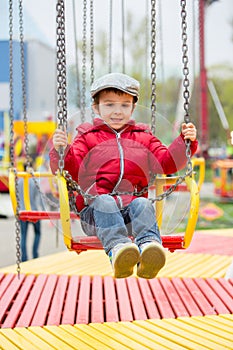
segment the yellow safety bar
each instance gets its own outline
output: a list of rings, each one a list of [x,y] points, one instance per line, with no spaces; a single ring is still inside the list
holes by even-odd
[[[186,248],[190,245],[195,229],[198,218],[199,206],[200,197],[199,196],[199,189],[198,185],[193,178],[189,177],[188,176],[185,180],[187,186],[190,192],[190,207],[187,225],[186,228],[184,238],[184,243],[183,247]]]
[[[25,210],[30,211],[31,211],[30,196],[29,178],[34,177],[38,178],[45,177],[51,178],[56,176],[49,172],[40,173],[42,172],[34,172],[33,175],[27,172],[17,172],[17,177],[19,178],[23,178],[24,184],[24,202]],[[9,191],[13,209],[14,214],[16,215],[17,209],[16,187],[15,184],[16,180],[16,176],[15,169],[11,168],[9,170]]]
[[[191,159],[192,163],[192,166],[195,171],[194,167],[199,167],[199,175],[197,183],[198,189],[200,190],[205,178],[205,159],[202,157],[198,158],[193,158]]]
[[[64,243],[67,247],[69,249],[71,249],[72,233],[71,234],[70,219],[70,214],[69,199],[66,181],[59,171],[58,170],[57,177],[57,181],[59,193],[60,213],[62,229],[63,233]]]

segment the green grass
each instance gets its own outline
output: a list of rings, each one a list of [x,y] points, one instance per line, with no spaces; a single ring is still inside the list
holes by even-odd
[[[196,230],[211,229],[218,229],[233,228],[233,202],[229,203],[224,203],[217,199],[213,201],[207,200],[201,200],[200,205],[200,207],[204,206],[211,202],[212,203],[213,203],[217,206],[222,209],[224,213],[223,216],[214,220],[209,221],[199,215],[198,221],[197,223]]]

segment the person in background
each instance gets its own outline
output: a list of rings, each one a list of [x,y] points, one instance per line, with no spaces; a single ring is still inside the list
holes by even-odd
[[[40,243],[41,235],[41,223],[39,219],[37,222],[24,221],[20,220],[21,236],[21,261],[23,262],[28,260],[27,245],[27,241],[28,229],[29,225],[32,225],[34,230],[34,238],[32,248],[32,257],[36,259],[39,255],[39,251],[38,253]],[[33,178],[29,178],[29,185],[30,197],[31,211],[39,211],[42,207],[42,203],[40,193],[37,188],[35,182]],[[19,210],[25,210],[24,197],[24,182],[23,178],[19,178],[18,182],[19,196],[20,199],[19,204]],[[27,165],[24,165],[24,170],[28,171],[31,169],[27,169]],[[29,166],[33,168],[33,162]]]
[[[135,266],[137,265],[137,276],[148,279],[154,278],[165,264],[166,257],[156,219],[154,207],[148,197],[148,185],[150,178],[150,174],[172,174],[185,167],[187,162],[185,140],[191,140],[191,153],[194,154],[197,148],[196,129],[193,123],[182,123],[180,134],[169,147],[163,145],[159,139],[153,135],[148,125],[140,123],[136,123],[132,116],[139,97],[139,82],[130,76],[119,73],[110,73],[98,79],[92,84],[91,93],[93,100],[92,108],[96,116],[92,124],[88,123],[81,124],[77,129],[78,134],[69,146],[66,130],[57,129],[54,134],[53,139],[54,148],[50,151],[50,161],[51,169],[54,173],[58,170],[59,148],[63,147],[65,152],[64,167],[79,184],[86,195],[76,195],[76,205],[80,215],[81,223],[85,233],[89,235],[97,235],[109,257],[116,278],[124,278],[132,275]],[[130,236],[135,237],[132,243]]]

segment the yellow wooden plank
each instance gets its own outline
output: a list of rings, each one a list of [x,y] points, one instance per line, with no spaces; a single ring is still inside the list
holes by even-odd
[[[1,331],[0,329],[0,349],[3,350],[19,350],[20,348],[14,344],[9,339],[5,337]]]
[[[203,322],[206,324],[213,325],[213,326],[218,328],[224,331],[229,332],[232,338],[233,338],[233,318],[231,321],[227,320],[222,317],[216,316],[206,316],[204,317],[199,319],[199,321]]]
[[[37,344],[36,345],[39,349],[48,350],[54,350],[54,347],[50,345],[46,342],[46,340],[47,339],[43,340],[37,336],[28,329],[23,327],[16,327],[18,328],[14,328],[14,331],[24,337],[33,344]]]
[[[145,336],[145,345],[149,345],[149,343],[147,341],[148,338],[152,343],[150,344],[153,345],[154,343],[154,348],[163,349],[171,349],[174,347],[174,343],[165,338],[164,338],[150,330],[151,331],[146,330],[144,327],[140,327],[140,320],[139,322],[138,320],[136,325],[134,322],[122,322],[122,325],[123,323],[125,327],[133,331],[137,334],[141,334],[144,338]],[[183,347],[176,344],[176,350],[181,350],[184,348]]]
[[[44,327],[29,327],[28,329],[34,334],[46,342],[51,346],[52,346],[56,349],[63,350],[69,350],[73,349],[77,350],[78,349],[74,347],[67,344],[67,342],[65,342],[62,340],[61,340],[55,336]]]
[[[191,336],[184,337],[183,334],[180,334],[179,330],[175,332],[172,331],[168,325],[161,320],[157,319],[159,320],[136,321],[133,322],[136,324],[140,323],[140,326],[148,330],[153,332],[158,335],[174,343],[173,348],[176,349],[176,345],[183,346],[184,349],[199,350],[206,350],[206,347],[201,345],[196,346],[198,345],[189,337]]]
[[[232,325],[233,319],[233,315],[231,314],[227,314],[223,315],[219,315],[219,316],[221,319],[222,320],[223,319],[225,321],[229,321]]]
[[[42,274],[40,273],[53,274],[79,275],[81,276],[86,275],[95,276],[93,275],[107,276],[111,276],[113,275],[111,266],[109,260],[104,251],[94,251],[90,250],[79,254],[65,250],[65,251],[25,262],[21,264],[21,272],[27,274]],[[217,278],[224,277],[229,266],[232,260],[232,256],[201,254],[171,253],[167,252],[167,259],[165,267],[159,272],[158,277],[188,277],[192,278],[197,277],[210,277]],[[0,272],[7,273],[16,273],[16,265],[12,265],[12,266],[0,268]]]
[[[128,346],[125,346],[112,338],[109,335],[102,332],[100,330],[93,327],[92,328],[92,324],[87,325],[81,324],[76,324],[78,325],[74,325],[74,327],[79,329],[83,331],[86,334],[104,343],[105,344],[107,344],[112,348],[110,349],[125,350],[129,349]],[[101,325],[100,328],[101,330]]]
[[[232,337],[233,334],[225,331],[224,330],[212,325],[210,325],[206,322],[205,321],[205,317],[192,317],[190,318],[180,318],[179,320],[185,324],[185,326],[180,324],[180,328],[190,329],[191,328],[186,326],[189,325],[193,328],[193,332],[196,334],[199,334],[202,338],[205,337],[205,341],[212,342],[214,343],[214,345],[211,349],[215,349],[217,344],[219,350],[220,349],[224,349],[228,348],[229,349],[231,345],[233,348],[233,341],[232,343],[233,335]],[[165,322],[170,322],[169,320],[165,320]],[[219,322],[219,327],[221,327],[220,324]]]
[[[65,330],[64,328],[53,326],[44,326],[43,328],[53,335],[58,339],[59,339],[68,345],[72,348],[82,350],[93,350],[94,348],[92,345],[85,342],[85,339],[79,339],[66,331]]]
[[[118,323],[116,328],[112,327],[113,323],[97,324],[94,324],[94,323],[89,326],[98,329],[98,330],[116,341],[120,344],[123,344],[124,346],[128,346],[129,349],[136,350],[144,350],[148,349],[141,341],[141,339],[139,343],[135,340],[128,336],[126,329]]]
[[[130,327],[130,323],[128,322],[121,322],[117,323],[106,323],[106,324],[111,330],[116,331],[120,333],[128,338],[134,340],[132,341],[136,341],[139,346],[140,349],[147,348],[151,349],[155,346],[156,342],[148,337],[146,337],[144,332],[138,332],[132,327]],[[160,342],[160,349],[166,349],[166,347],[163,347]]]
[[[30,340],[26,339],[24,336],[19,334],[12,329],[8,328],[4,329],[1,329],[1,333],[12,343],[17,346],[18,346],[18,349],[27,350],[37,350],[39,349],[36,345],[31,343]]]
[[[59,327],[63,329],[66,331],[70,334],[79,339],[82,339],[83,342],[88,345],[89,343],[94,349],[109,350],[113,348],[108,343],[108,341],[103,341],[103,339],[97,338],[93,336],[93,333],[89,334],[80,329],[82,328],[68,325],[62,325]],[[87,328],[91,328],[89,327],[87,326]]]

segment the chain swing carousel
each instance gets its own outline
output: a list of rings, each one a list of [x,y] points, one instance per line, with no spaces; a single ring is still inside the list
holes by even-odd
[[[1,288],[0,293],[1,302],[0,313],[0,347],[5,350],[14,349],[30,350],[35,349],[126,349],[200,349],[232,349],[232,282],[219,277],[227,257],[212,256],[210,260],[209,256],[186,254],[177,254],[171,262],[172,273],[149,280],[133,277],[122,279],[114,279],[103,271],[103,275],[99,274],[82,275],[75,264],[76,271],[64,268],[63,273],[53,270],[58,264],[57,256],[48,262],[55,264],[45,269],[45,260],[35,260],[24,264],[25,268],[30,266],[31,272],[21,274],[19,279],[15,273],[0,273]],[[78,216],[69,205],[70,192],[82,191],[64,170],[64,155],[61,149],[60,156],[60,168],[56,177],[49,173],[47,174],[58,182],[60,200],[60,210],[37,212],[30,211],[30,200],[26,211],[19,211],[18,205],[17,182],[19,177],[23,177],[26,189],[29,177],[36,179],[47,175],[35,172],[17,172],[12,155],[12,161],[10,175],[11,182],[10,186],[12,201],[17,219],[28,220],[49,219],[53,217],[61,218],[65,241],[69,250],[79,251],[96,248],[103,249],[95,237],[90,237],[83,242],[81,237],[71,238],[70,218]],[[189,215],[189,230],[173,243],[173,236],[163,238],[163,244],[171,250],[178,248],[186,248],[191,241],[197,218],[199,191],[203,178],[203,174],[199,176],[198,184],[194,179],[193,165],[203,166],[202,162],[191,162],[187,145],[187,168],[183,176],[156,178],[153,184],[156,191],[155,205],[162,210],[162,203],[170,193],[188,188],[191,200],[191,209]],[[66,108],[65,56],[59,51],[58,67],[59,72],[59,115],[58,122],[62,128],[67,121]],[[57,0],[59,36],[64,50],[64,1]],[[182,277],[177,273],[175,260],[179,260]],[[70,260],[80,260],[85,254],[78,256],[73,255]],[[155,2],[152,0],[152,24],[153,20]],[[70,257],[71,253],[62,252],[62,256]],[[25,191],[25,201],[29,198],[28,191]],[[181,0],[183,16],[185,2]],[[89,256],[94,260],[94,253],[90,252]],[[158,219],[161,224],[162,219],[161,214]],[[19,231],[17,231],[17,245],[19,237]],[[36,265],[40,265],[38,270],[34,269]],[[60,262],[64,267],[64,259]],[[46,261],[53,258],[45,257]],[[155,82],[155,75],[151,81]],[[188,92],[187,80],[185,84]],[[95,252],[100,256],[102,252]]]
[[[96,236],[83,236],[73,237],[71,230],[71,219],[79,219],[79,214],[74,204],[75,194],[80,194],[86,199],[93,199],[96,197],[86,193],[64,168],[64,150],[60,148],[59,155],[59,167],[56,176],[57,187],[58,185],[60,209],[56,211],[44,211],[36,212],[30,210],[29,181],[29,177],[33,177],[36,182],[36,177],[40,177],[44,176],[53,177],[51,173],[19,172],[14,168],[13,149],[11,152],[11,168],[9,176],[10,189],[10,193],[14,211],[17,220],[16,227],[17,256],[18,272],[20,271],[20,241],[19,220],[35,221],[46,219],[60,219],[65,244],[70,251],[80,252],[91,249],[104,249]],[[153,177],[153,181],[139,192],[138,191],[123,193],[139,196],[147,192],[152,185],[155,190],[155,197],[150,199],[155,204],[157,220],[159,227],[161,227],[163,218],[163,201],[172,193],[183,187],[190,193],[190,206],[187,224],[184,234],[175,234],[162,236],[162,240],[163,246],[171,251],[178,249],[185,249],[190,245],[194,232],[198,216],[199,202],[199,193],[200,183],[197,184],[194,177],[193,167],[191,159],[190,141],[186,141],[186,148],[187,164],[184,175],[167,177],[165,175],[160,177]],[[57,15],[56,19],[57,27],[57,84],[58,127],[63,129],[67,127],[67,108],[66,85],[66,56],[65,33],[65,5],[64,1],[60,0],[57,3]],[[183,42],[182,49],[184,100],[184,123],[190,122],[189,109],[189,88],[188,69],[187,44],[186,1],[181,1],[182,38]],[[151,3],[151,124],[152,132],[155,133],[156,115],[156,64],[155,59],[156,55],[155,50],[156,45],[155,36],[156,36],[155,27],[156,23],[155,18],[156,13],[154,0]],[[25,190],[24,197],[26,211],[19,211],[18,177],[23,177]],[[84,58],[82,72],[83,82],[81,112],[82,118],[85,118],[85,79],[86,71]],[[84,28],[83,33],[83,50],[85,54],[86,28],[86,20],[83,23]],[[26,108],[24,102],[24,113],[25,131],[27,126]],[[24,85],[24,64],[22,64],[22,82]],[[84,1],[84,18],[86,19],[86,0]],[[91,27],[93,30],[93,16],[91,16]],[[13,77],[11,80],[11,91],[13,91]],[[22,28],[21,25],[21,42],[23,42]],[[21,61],[23,61],[23,50],[21,50]],[[11,98],[11,111],[13,107],[13,101]],[[109,195],[123,194],[114,192]],[[13,119],[13,112],[9,114]],[[11,126],[14,120],[11,119]],[[93,4],[91,0],[92,8]],[[27,146],[27,136],[26,141]]]

